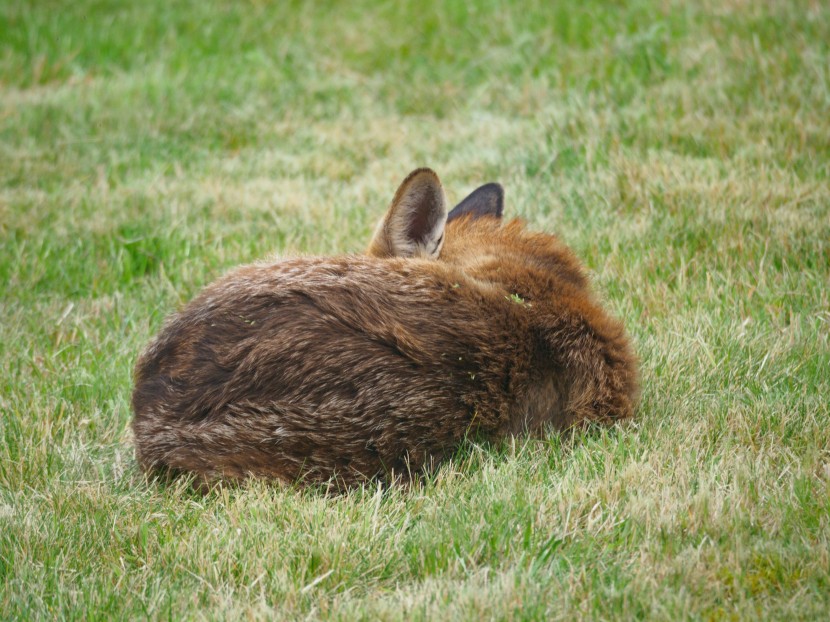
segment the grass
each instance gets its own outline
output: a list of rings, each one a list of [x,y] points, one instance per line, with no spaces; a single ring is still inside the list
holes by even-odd
[[[822,2],[432,2],[30,2],[11,0],[0,5],[0,607],[7,618],[518,619],[815,619],[830,610],[830,9]],[[505,185],[509,212],[564,237],[587,263],[606,302],[627,322],[642,357],[643,397],[636,422],[618,428],[487,447],[470,444],[419,490],[359,490],[338,498],[260,483],[196,497],[183,486],[144,482],[134,464],[129,429],[132,364],[166,315],[231,266],[278,252],[335,253],[359,251],[402,177],[419,164],[437,169],[453,201],[488,180]]]

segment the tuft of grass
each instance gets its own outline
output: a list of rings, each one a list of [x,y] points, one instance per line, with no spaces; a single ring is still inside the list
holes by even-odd
[[[821,2],[501,2],[159,2],[128,4],[96,0],[11,2],[0,4],[0,609],[11,619],[39,618],[512,619],[816,619],[830,609],[830,116],[830,10]],[[636,421],[625,426],[487,446],[471,443],[415,490],[362,488],[336,497],[257,482],[196,497],[184,483],[146,482],[136,470],[129,433],[131,369],[140,350],[170,313],[230,266],[273,254],[359,252],[401,177],[421,164],[437,169],[453,202],[488,180],[505,185],[509,212],[562,237],[584,259],[606,304],[626,321],[642,358],[643,397]]]

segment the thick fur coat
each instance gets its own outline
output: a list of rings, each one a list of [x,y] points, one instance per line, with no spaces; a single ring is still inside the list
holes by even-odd
[[[572,252],[553,235],[529,232],[520,221],[501,222],[503,190],[495,183],[481,187],[447,215],[442,186],[433,171],[419,168],[403,182],[364,256],[304,257],[240,267],[213,283],[170,320],[136,363],[133,399],[135,441],[139,465],[148,472],[193,473],[201,484],[252,476],[304,483],[334,483],[342,488],[368,479],[405,480],[454,452],[467,434],[486,439],[565,428],[587,421],[611,422],[632,416],[637,394],[637,364],[622,324],[608,315],[591,294],[585,272]]]

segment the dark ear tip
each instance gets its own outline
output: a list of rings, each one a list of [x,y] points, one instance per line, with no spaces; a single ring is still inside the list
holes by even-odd
[[[426,167],[419,167],[409,173],[402,183],[404,184],[416,178],[416,177],[425,176],[431,177],[437,180],[439,179],[436,172],[430,168]]]
[[[496,182],[491,182],[481,186],[479,189],[485,189],[489,191],[493,191],[498,193],[502,198],[504,195],[504,190],[502,185]]]

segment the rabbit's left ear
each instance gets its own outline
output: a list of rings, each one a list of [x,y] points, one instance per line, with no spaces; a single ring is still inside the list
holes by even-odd
[[[422,168],[414,171],[402,182],[385,216],[378,226],[367,250],[368,255],[379,257],[399,256],[404,257],[422,257],[433,258],[437,257],[442,247],[447,214],[444,193],[438,176],[430,169]]]
[[[485,216],[489,216],[501,218],[503,213],[504,195],[504,191],[501,185],[497,183],[490,183],[480,187],[474,191],[452,209],[448,216],[448,222],[465,215],[470,215],[474,218]]]

